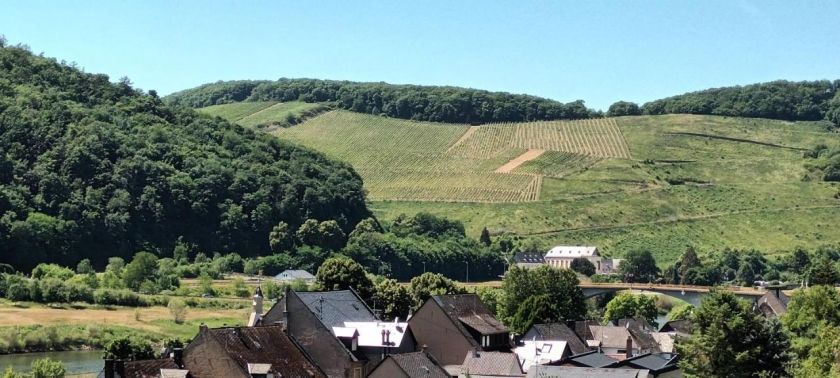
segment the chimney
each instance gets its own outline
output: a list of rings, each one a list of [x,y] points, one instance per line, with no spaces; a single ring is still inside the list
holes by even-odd
[[[632,353],[633,343],[632,338],[629,336],[628,335],[626,342],[626,351],[625,355],[627,359],[628,358],[632,357]]]
[[[183,368],[184,367],[183,360],[183,349],[181,348],[174,348],[173,351],[173,358],[174,362],[179,368]]]
[[[427,344],[423,344],[421,347],[421,351],[425,353],[427,351],[428,347],[428,345]]]
[[[125,374],[124,361],[122,360],[116,360],[115,363],[115,371],[117,375],[121,378],[125,378]]]
[[[478,353],[478,348],[472,348],[473,359],[474,358],[479,358],[480,356],[479,351]]]
[[[381,343],[382,345],[386,345],[386,331],[383,329],[381,332]]]
[[[390,339],[390,330],[386,330],[385,333],[386,345],[390,345],[391,344]]]
[[[104,378],[115,378],[114,375],[114,360],[112,359],[105,359],[104,370],[103,369],[104,374]]]

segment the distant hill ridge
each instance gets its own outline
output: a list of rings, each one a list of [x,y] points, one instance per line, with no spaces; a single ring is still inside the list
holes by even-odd
[[[242,101],[279,101],[330,102],[342,109],[363,113],[423,121],[460,123],[509,122],[590,118],[604,116],[602,112],[586,108],[582,100],[564,104],[554,100],[534,96],[446,86],[399,85],[392,84],[310,79],[283,79],[275,81],[258,80],[248,81],[221,81],[174,93],[164,99],[169,103],[197,108]],[[797,82],[780,80],[743,86],[720,87],[687,93],[649,102],[641,106],[622,101],[612,105],[606,115],[615,116],[626,115],[697,114],[809,121],[826,119],[840,127],[840,80],[802,81]]]

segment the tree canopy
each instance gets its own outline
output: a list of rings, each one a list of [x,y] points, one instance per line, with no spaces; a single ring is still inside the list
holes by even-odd
[[[824,80],[820,81],[803,81],[799,82],[777,81],[748,85],[708,89],[665,98],[643,104],[643,113],[652,115],[680,113],[717,115],[810,121],[822,120],[827,117],[831,119],[836,114],[838,107],[829,103],[840,88],[840,80],[833,81]]]
[[[147,94],[132,87],[127,78],[112,84],[106,75],[85,73],[75,67],[30,53],[26,48],[0,46],[0,236],[0,261],[25,270],[45,260],[72,267],[85,257],[99,267],[108,256],[128,257],[138,250],[147,250],[160,256],[170,254],[178,238],[204,251],[237,252],[248,257],[270,250],[268,234],[282,221],[295,230],[308,218],[336,222],[344,235],[350,232],[359,221],[369,216],[360,177],[349,165],[332,161],[318,153],[184,108],[165,105],[152,90]]]
[[[309,79],[291,79],[283,78],[276,81],[232,81],[207,84],[175,93],[165,99],[169,103],[194,107],[202,107],[239,101],[285,101],[330,102],[340,108],[357,112],[407,119],[440,122],[466,123],[475,122],[499,122],[589,118],[597,113],[587,108],[582,100],[564,103],[534,96],[445,86],[395,85],[391,84]]]

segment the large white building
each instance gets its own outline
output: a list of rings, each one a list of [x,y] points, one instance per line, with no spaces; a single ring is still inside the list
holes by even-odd
[[[548,251],[544,257],[545,263],[551,266],[559,268],[570,268],[572,261],[577,258],[584,258],[590,261],[595,267],[598,274],[606,274],[611,273],[617,270],[620,260],[601,257],[597,247],[591,246],[555,246]]]

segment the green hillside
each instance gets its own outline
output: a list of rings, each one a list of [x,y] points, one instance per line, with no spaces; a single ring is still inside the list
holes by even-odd
[[[464,221],[473,236],[486,226],[493,234],[511,233],[535,238],[544,244],[594,244],[617,256],[634,247],[651,248],[663,262],[675,259],[689,243],[706,250],[728,247],[755,248],[770,253],[805,246],[840,242],[840,232],[831,226],[840,220],[840,201],[834,197],[838,190],[835,184],[802,180],[806,173],[803,152],[819,144],[840,147],[840,134],[830,133],[823,122],[797,122],[695,115],[671,115],[473,126],[409,121],[338,111],[320,115],[298,126],[275,131],[278,137],[300,143],[352,164],[364,180],[371,208],[382,219],[391,220],[401,213],[424,211]],[[507,162],[522,159],[511,167]]]
[[[236,123],[245,127],[266,127],[277,126],[284,127],[296,124],[308,117],[324,111],[328,109],[326,105],[315,103],[309,103],[297,101],[286,102],[268,101],[259,101],[257,102],[240,102],[210,106],[198,109],[199,112],[214,116],[219,116],[230,122]]]

